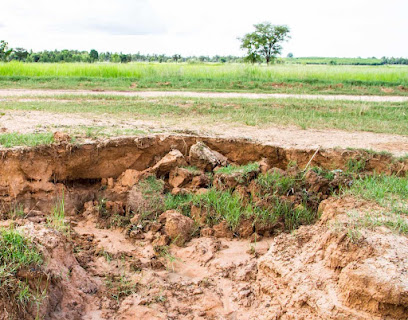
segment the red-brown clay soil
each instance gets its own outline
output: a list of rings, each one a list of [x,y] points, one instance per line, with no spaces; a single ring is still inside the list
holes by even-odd
[[[332,182],[310,171],[299,186],[280,196],[281,200],[297,209],[300,205],[298,196],[305,191],[310,198],[306,204],[319,213],[313,224],[302,226],[292,232],[285,230],[285,220],[263,225],[256,221],[242,220],[236,229],[229,228],[224,221],[209,226],[200,218],[211,213],[191,208],[191,217],[186,217],[175,210],[155,212],[164,192],[176,194],[198,194],[208,192],[209,183],[204,172],[213,172],[215,189],[234,190],[246,201],[259,194],[254,178],[263,172],[271,172],[291,176],[308,166],[318,166],[327,170],[344,169],[350,159],[365,161],[364,174],[375,172],[403,175],[408,171],[408,163],[394,160],[389,156],[349,150],[291,150],[243,141],[186,136],[154,136],[142,138],[115,139],[101,144],[96,143],[74,146],[66,142],[51,146],[0,151],[0,210],[4,217],[1,226],[15,225],[17,229],[30,237],[42,252],[46,262],[37,273],[27,272],[29,284],[39,276],[48,293],[38,310],[32,308],[22,319],[109,319],[376,319],[405,319],[408,312],[408,239],[384,227],[360,228],[358,239],[349,236],[350,228],[360,216],[377,209],[373,204],[357,200],[352,197],[342,198],[331,197],[328,191],[350,181],[338,170]],[[46,220],[56,199],[64,195],[66,222],[72,230],[65,234],[50,227]],[[259,168],[244,175],[217,173],[217,169],[228,164],[244,164],[256,161],[260,163]],[[149,177],[162,181],[157,195],[152,198],[142,193],[140,182]],[[25,216],[12,221],[7,214],[8,207],[18,202],[24,206]],[[199,172],[186,172],[186,165],[195,165]],[[7,300],[0,299],[0,310],[6,310]],[[268,197],[257,202],[261,206],[268,206]],[[9,319],[10,313],[0,312],[0,319]],[[298,167],[288,167],[295,160]]]

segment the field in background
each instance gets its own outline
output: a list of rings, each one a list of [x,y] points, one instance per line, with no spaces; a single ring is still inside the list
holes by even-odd
[[[382,59],[372,58],[347,58],[325,57],[300,57],[298,58],[282,58],[286,63],[309,64],[321,64],[326,65],[324,64],[345,65],[381,65],[385,63]]]
[[[187,90],[210,91],[237,91],[298,93],[351,94],[402,95],[408,95],[408,66],[354,66],[330,65],[277,64],[272,66],[236,64],[136,63],[123,64],[57,63],[48,64],[36,63],[23,63],[14,62],[0,65],[0,88],[43,88],[133,90]]]

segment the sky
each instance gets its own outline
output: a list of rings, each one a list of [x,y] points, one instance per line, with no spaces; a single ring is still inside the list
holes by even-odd
[[[10,48],[22,47],[36,51],[60,49],[68,49],[108,51],[130,53],[145,53],[195,55],[243,55],[238,38],[253,30],[253,24],[268,21],[274,24],[287,24],[291,30],[291,39],[283,45],[283,56],[290,52],[296,57],[315,56],[338,57],[380,57],[385,56],[408,57],[408,0],[345,0],[341,1],[319,0],[246,0],[203,0],[71,0],[67,1],[53,0],[13,0],[2,3],[0,7],[0,40],[8,40]]]

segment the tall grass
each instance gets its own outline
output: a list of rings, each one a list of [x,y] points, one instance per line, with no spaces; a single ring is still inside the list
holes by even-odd
[[[379,85],[383,84],[408,85],[408,66],[339,66],[317,65],[299,65],[293,64],[266,66],[238,64],[202,64],[192,65],[188,64],[144,63],[116,64],[64,63],[54,63],[50,64],[40,63],[28,63],[12,62],[0,64],[0,77],[66,77],[89,78],[131,78],[136,80],[141,79],[152,79],[156,81],[175,81],[186,80],[239,81],[244,82],[251,81],[296,82],[317,83],[321,82],[334,83],[357,83]]]
[[[348,58],[326,57],[300,57],[298,58],[284,58],[284,61],[287,63],[314,64],[327,64],[348,65],[382,65],[382,59],[372,58]]]

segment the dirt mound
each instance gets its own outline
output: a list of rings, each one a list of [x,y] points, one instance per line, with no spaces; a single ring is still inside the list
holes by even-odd
[[[20,269],[16,274],[18,278],[23,279],[29,286],[27,291],[20,291],[20,296],[26,295],[28,299],[31,295],[35,302],[30,304],[27,300],[27,305],[23,308],[17,305],[14,309],[9,310],[10,302],[6,300],[0,299],[0,307],[4,312],[0,319],[12,319],[16,316],[21,319],[82,319],[88,304],[92,302],[99,290],[100,282],[90,277],[87,273],[78,263],[73,254],[73,247],[71,242],[61,233],[47,227],[27,221],[23,226],[17,228],[16,231],[31,239],[42,255],[43,263],[39,269]]]
[[[406,272],[408,265],[408,239],[382,227],[372,230],[364,228],[359,231],[358,240],[349,226],[368,210],[373,209],[362,204],[356,204],[354,199],[340,200],[329,199],[322,203],[322,217],[317,225],[300,227],[295,234],[282,234],[274,239],[267,254],[261,258],[258,264],[259,270],[258,278],[262,292],[269,297],[271,306],[269,312],[277,314],[284,319],[405,319],[408,311],[408,276]],[[358,214],[352,217],[347,215],[347,208],[354,208]]]

